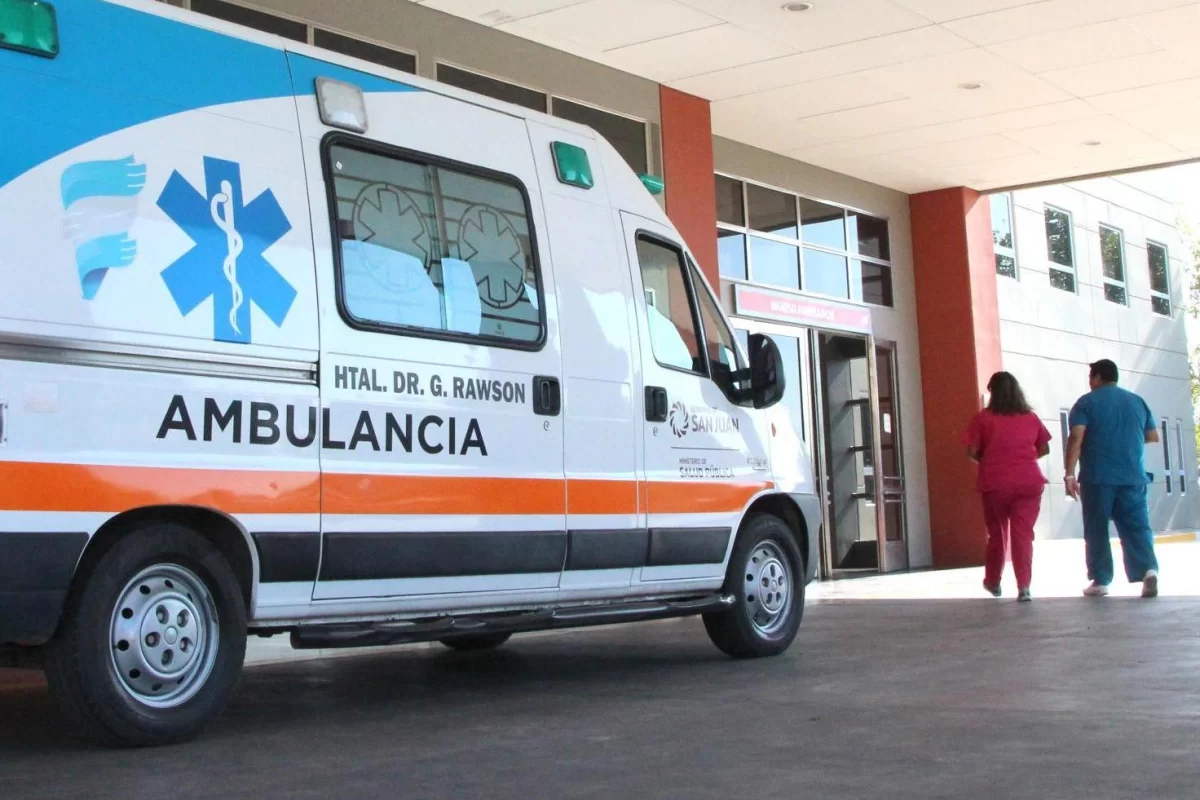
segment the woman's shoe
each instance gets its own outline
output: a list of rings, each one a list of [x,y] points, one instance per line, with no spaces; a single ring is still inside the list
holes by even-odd
[[[1001,597],[1001,587],[999,584],[993,585],[989,585],[985,580],[982,587],[994,597]]]
[[[1032,598],[1030,589],[1027,587],[1018,589],[1018,596],[1017,598],[1018,602],[1031,602]]]

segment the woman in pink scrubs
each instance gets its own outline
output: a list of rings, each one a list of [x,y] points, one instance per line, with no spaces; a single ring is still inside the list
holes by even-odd
[[[1010,539],[1013,568],[1017,581],[1018,601],[1031,601],[1030,591],[1034,526],[1040,512],[1041,498],[1047,482],[1037,461],[1049,453],[1050,434],[1026,401],[1018,381],[1009,372],[996,372],[987,384],[990,397],[988,407],[976,414],[963,438],[970,458],[978,463],[978,488],[982,495],[985,521],[988,537],[984,588],[995,597],[1001,596],[1001,580]]]

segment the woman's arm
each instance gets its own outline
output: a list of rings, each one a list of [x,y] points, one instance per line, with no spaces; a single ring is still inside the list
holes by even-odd
[[[1038,446],[1037,453],[1039,459],[1047,456],[1050,452],[1050,447],[1048,443],[1043,443]]]
[[[968,458],[975,463],[979,463],[981,458],[981,453],[979,449],[972,446],[967,446],[967,452]]]

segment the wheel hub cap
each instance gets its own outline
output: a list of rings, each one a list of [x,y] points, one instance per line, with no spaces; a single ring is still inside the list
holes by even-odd
[[[203,686],[215,662],[219,627],[214,604],[205,584],[191,571],[177,565],[164,564],[147,568],[134,577],[121,592],[112,615],[111,638],[113,665],[121,688],[136,701],[155,708],[171,708],[186,702]]]
[[[788,619],[792,596],[791,586],[792,578],[790,565],[780,546],[771,539],[759,544],[750,554],[746,564],[745,573],[746,578],[745,599],[748,614],[756,628],[762,633],[773,633],[784,625]]]

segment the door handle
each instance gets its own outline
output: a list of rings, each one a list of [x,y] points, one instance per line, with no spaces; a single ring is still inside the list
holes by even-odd
[[[666,389],[662,387],[648,386],[645,389],[645,412],[646,420],[652,422],[666,422],[668,417],[668,399]]]
[[[557,378],[544,376],[536,376],[533,380],[533,409],[535,414],[545,416],[558,416],[561,410],[561,387]]]

